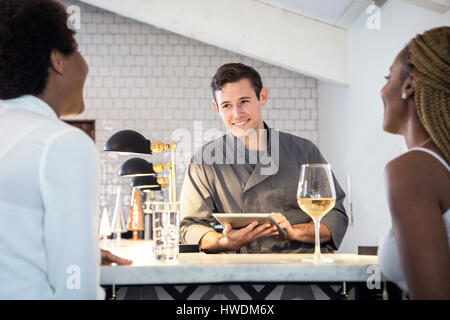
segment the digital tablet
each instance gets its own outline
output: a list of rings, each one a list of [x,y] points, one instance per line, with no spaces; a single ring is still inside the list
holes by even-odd
[[[233,228],[241,228],[246,226],[254,221],[258,221],[259,223],[270,222],[271,224],[276,226],[280,235],[285,236],[287,235],[286,231],[280,227],[280,226],[275,220],[269,213],[213,213],[213,215],[222,225],[226,222],[231,224]]]

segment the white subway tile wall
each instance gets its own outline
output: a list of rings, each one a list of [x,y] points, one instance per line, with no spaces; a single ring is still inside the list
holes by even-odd
[[[137,131],[152,141],[178,141],[177,162],[177,192],[179,197],[186,167],[192,153],[205,142],[225,132],[223,124],[211,103],[210,81],[217,68],[225,63],[240,62],[253,66],[262,75],[263,83],[269,90],[269,102],[263,109],[263,117],[270,126],[309,139],[318,145],[318,124],[317,83],[316,79],[225,50],[94,7],[78,1],[63,0],[64,5],[78,5],[81,10],[81,28],[76,35],[80,50],[89,65],[89,72],[84,91],[86,110],[82,115],[66,119],[96,119],[96,144],[99,150],[101,165],[101,183],[100,206],[109,208],[112,214],[118,187],[122,189],[122,204],[127,214],[131,196],[130,179],[116,176],[120,167],[127,159],[134,157],[104,152],[103,148],[108,138],[117,131],[128,129]],[[142,157],[153,163],[170,161],[170,153],[165,153]],[[168,189],[156,195],[168,199]],[[168,171],[159,175],[168,177]]]

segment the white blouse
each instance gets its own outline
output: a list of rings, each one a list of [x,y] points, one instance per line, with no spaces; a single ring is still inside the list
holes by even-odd
[[[378,253],[379,263],[382,271],[386,278],[395,283],[404,291],[408,292],[406,281],[402,269],[401,263],[395,238],[392,228],[390,228],[387,234],[384,238],[380,246]],[[416,150],[426,152],[433,156],[443,164],[450,173],[450,167],[437,153],[425,148],[410,148],[408,152]],[[442,216],[445,224],[449,241],[449,247],[450,245],[450,207]]]
[[[53,110],[43,101],[31,95],[27,95],[15,99],[7,100],[0,100],[0,299],[104,299],[104,292],[99,285],[99,273],[100,257],[97,236],[99,177],[99,167],[98,154],[94,143],[84,132],[59,120]]]

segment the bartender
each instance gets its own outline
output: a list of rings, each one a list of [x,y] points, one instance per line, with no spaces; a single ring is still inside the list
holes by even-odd
[[[182,243],[191,244],[198,244],[201,250],[209,252],[274,253],[310,253],[314,251],[314,225],[310,217],[298,208],[296,195],[301,165],[309,163],[326,163],[318,148],[309,140],[271,128],[263,121],[261,109],[268,101],[268,89],[263,87],[260,75],[254,68],[240,63],[228,63],[218,69],[211,82],[214,108],[220,115],[227,130],[225,135],[207,143],[195,153],[191,160],[187,170],[181,193],[181,221],[180,234]],[[320,237],[322,252],[330,253],[338,249],[348,226],[348,221],[343,204],[345,194],[333,175],[336,192],[336,205],[320,222]],[[233,229],[230,224],[224,224],[224,232],[217,232],[214,226],[218,224],[212,213],[271,213],[277,222],[286,232],[286,236],[281,236],[275,227],[267,223],[260,224],[256,221],[240,229]]]

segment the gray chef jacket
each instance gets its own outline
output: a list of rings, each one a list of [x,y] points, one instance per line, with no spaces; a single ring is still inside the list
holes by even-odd
[[[180,236],[182,244],[198,244],[205,233],[215,231],[214,227],[218,223],[211,213],[260,213],[281,212],[292,225],[311,222],[311,218],[299,208],[296,197],[301,165],[308,163],[327,163],[318,149],[311,141],[283,132],[269,128],[264,124],[267,134],[267,152],[248,151],[243,144],[230,133],[208,143],[195,153],[190,162],[181,191],[180,207],[181,211]],[[348,226],[348,221],[343,204],[345,195],[333,174],[336,192],[336,206],[320,221],[330,229],[332,238],[329,242],[321,244],[322,252],[331,252],[338,249]],[[270,237],[264,237],[253,241],[240,249],[242,253],[309,253],[314,251],[314,244]]]

